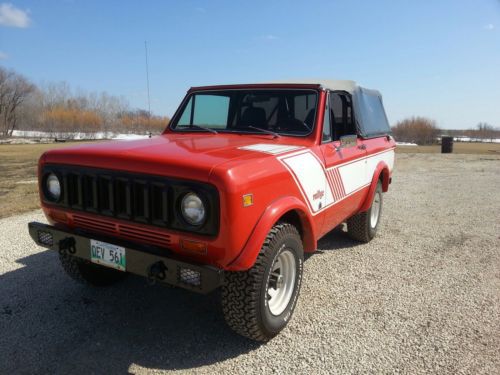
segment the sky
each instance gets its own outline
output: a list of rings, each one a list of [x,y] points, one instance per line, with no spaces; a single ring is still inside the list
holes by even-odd
[[[145,40],[148,46],[151,109],[154,114],[171,116],[190,86],[226,83],[246,83],[305,78],[351,79],[363,86],[381,90],[390,124],[411,116],[423,116],[436,120],[438,126],[448,129],[468,129],[483,121],[500,128],[500,0],[466,0],[288,1],[269,0],[265,1],[135,1],[49,0],[4,2],[0,1],[0,66],[16,70],[37,84],[65,81],[74,89],[92,92],[103,91],[126,98],[134,108],[147,108]]]

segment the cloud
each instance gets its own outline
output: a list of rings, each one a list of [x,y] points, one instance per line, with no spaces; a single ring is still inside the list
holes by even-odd
[[[263,39],[268,40],[275,40],[279,39],[276,35],[270,34],[266,34],[268,35],[263,36]]]
[[[483,27],[484,29],[489,31],[494,29],[495,27],[494,25],[490,23],[491,24],[488,24]]]
[[[206,8],[200,7],[196,7],[195,10],[200,13],[206,13]]]
[[[2,3],[0,6],[0,26],[12,27],[25,28],[29,26],[31,22],[27,12],[15,7],[9,3]]]
[[[5,53],[1,51],[0,52],[0,60],[4,60],[8,59],[9,56]]]

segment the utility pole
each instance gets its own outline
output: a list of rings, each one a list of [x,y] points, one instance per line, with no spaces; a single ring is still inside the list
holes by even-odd
[[[151,107],[150,109],[150,92],[149,75],[148,56],[147,41],[145,41],[145,53],[146,69],[147,87],[148,107],[148,126],[149,130],[151,130],[150,127]]]

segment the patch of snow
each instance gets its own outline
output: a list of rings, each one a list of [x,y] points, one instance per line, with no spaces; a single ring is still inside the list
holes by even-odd
[[[396,145],[399,146],[419,146],[415,143],[403,142],[396,142]]]
[[[457,142],[471,142],[490,143],[500,143],[500,139],[491,138],[493,139],[487,138],[474,138],[462,136],[458,136],[460,137],[454,137],[454,141]]]
[[[30,179],[32,180],[25,180],[17,181],[16,184],[34,184],[38,182],[38,180],[34,179]]]
[[[135,134],[123,133],[101,132],[92,133],[70,132],[52,132],[34,131],[14,130],[11,137],[20,138],[28,138],[51,139],[78,140],[94,140],[109,139],[124,140],[141,139],[148,138],[150,134]]]

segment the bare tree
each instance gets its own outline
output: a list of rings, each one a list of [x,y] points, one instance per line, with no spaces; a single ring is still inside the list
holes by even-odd
[[[16,127],[18,119],[19,109],[29,94],[35,90],[35,86],[22,76],[16,73],[6,71],[2,68],[0,68],[0,131],[2,136],[11,136]]]
[[[490,141],[494,138],[495,138],[496,133],[495,128],[491,125],[487,123],[483,122],[480,122],[477,126],[477,134],[478,132],[477,138],[484,140],[489,139]]]
[[[0,66],[0,119],[4,119],[4,114],[7,109],[7,105],[8,97],[11,91],[10,84],[11,78],[14,73],[12,71],[8,71]],[[3,122],[0,122],[0,135],[4,135],[3,132]]]
[[[14,129],[49,132],[53,137],[62,138],[72,138],[83,132],[83,137],[91,137],[100,132],[109,134],[119,132],[158,133],[162,131],[169,122],[168,117],[150,116],[148,112],[140,110],[132,110],[124,97],[112,95],[105,92],[98,93],[79,90],[73,91],[66,82],[42,84],[37,87],[15,72],[0,68],[0,136],[11,136]]]
[[[393,134],[396,140],[402,142],[409,142],[416,143],[420,145],[431,144],[436,143],[440,131],[436,125],[435,121],[424,117],[413,117],[398,122],[392,129]]]

